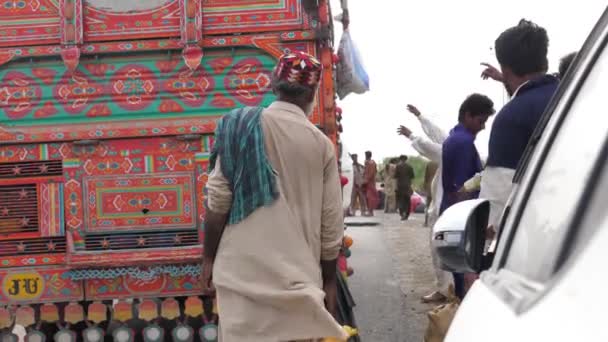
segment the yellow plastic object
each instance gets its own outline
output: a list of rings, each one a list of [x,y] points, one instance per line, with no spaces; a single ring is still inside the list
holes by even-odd
[[[344,326],[343,328],[347,333],[349,335],[349,339],[351,337],[357,336],[358,334],[358,329],[353,328],[349,326]]]
[[[346,332],[349,338],[358,335],[358,330],[353,328],[349,326],[343,326],[344,331]],[[326,338],[322,341],[325,342],[346,342],[346,341],[336,338]]]

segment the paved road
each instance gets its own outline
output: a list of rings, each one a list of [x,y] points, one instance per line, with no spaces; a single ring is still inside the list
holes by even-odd
[[[403,224],[395,216],[378,216],[382,225],[349,227],[346,233],[355,239],[351,249],[352,253],[349,263],[356,271],[349,281],[350,289],[357,304],[355,314],[363,342],[421,342],[426,326],[426,312],[432,308],[420,303],[419,298],[432,288],[433,279],[428,250],[428,228],[423,228],[421,218],[417,217]]]

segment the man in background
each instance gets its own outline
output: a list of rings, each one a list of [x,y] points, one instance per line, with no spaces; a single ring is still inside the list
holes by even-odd
[[[399,157],[399,162],[396,168],[395,175],[397,186],[397,203],[402,221],[408,220],[410,215],[412,190],[412,182],[415,177],[414,170],[407,162],[407,156],[403,155]]]
[[[385,166],[383,177],[384,181],[385,201],[385,213],[394,213],[397,211],[396,192],[396,186],[395,173],[398,160],[394,158],[388,162]]]
[[[356,216],[357,204],[358,204],[361,210],[362,215],[367,214],[367,203],[365,189],[365,180],[364,176],[365,170],[364,166],[359,163],[357,154],[352,154],[351,157],[353,164],[353,185],[351,195],[351,200],[350,209],[348,214],[351,216]]]
[[[376,186],[377,166],[375,162],[372,158],[372,151],[366,151],[365,154],[366,159],[365,163],[364,174],[364,183],[365,195],[367,202],[367,207],[368,211],[366,216],[374,216],[374,210],[378,208],[379,197],[378,192]]]

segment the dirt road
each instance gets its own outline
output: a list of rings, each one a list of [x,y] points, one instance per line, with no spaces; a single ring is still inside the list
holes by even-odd
[[[353,237],[352,257],[348,260],[355,272],[348,282],[357,304],[355,315],[359,326],[362,340],[366,342],[418,342],[422,341],[427,322],[426,313],[433,307],[421,303],[419,299],[433,289],[433,275],[429,250],[429,228],[423,227],[423,217],[418,215],[406,222],[400,222],[398,216],[378,214],[379,226],[359,226],[349,227],[346,233]]]

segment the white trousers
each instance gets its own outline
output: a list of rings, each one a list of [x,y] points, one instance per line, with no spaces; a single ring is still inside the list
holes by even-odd
[[[450,272],[445,271],[440,267],[441,263],[440,259],[433,247],[432,241],[433,241],[433,228],[438,218],[437,214],[434,212],[429,215],[429,228],[430,226],[429,241],[430,250],[435,276],[435,283],[437,290],[444,295],[447,295],[449,287],[453,282],[453,278]]]

